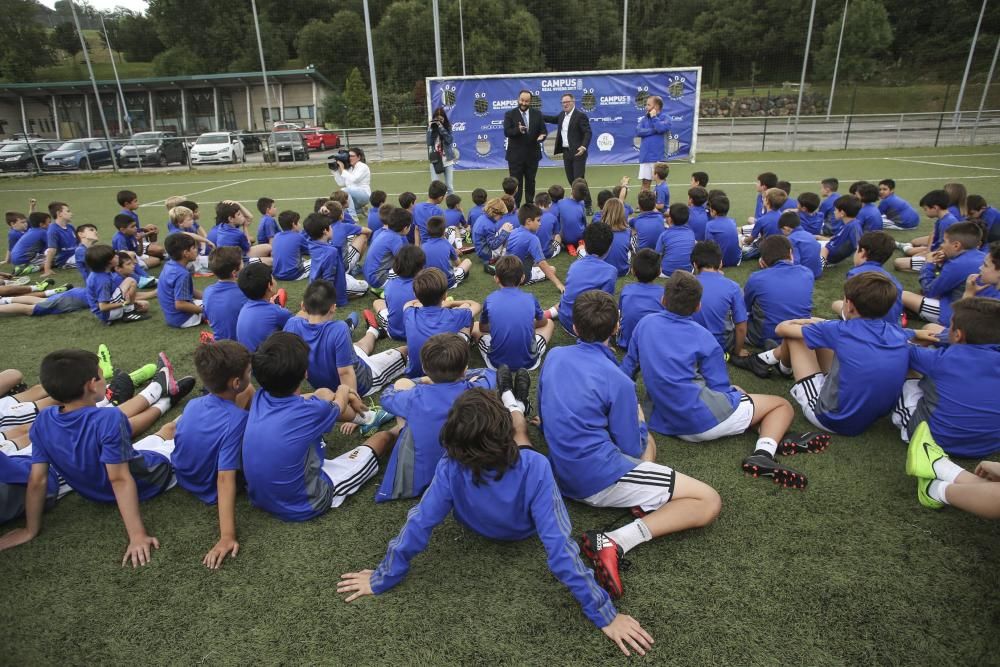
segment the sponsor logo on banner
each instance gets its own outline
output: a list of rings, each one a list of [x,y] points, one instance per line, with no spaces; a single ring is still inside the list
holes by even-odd
[[[515,98],[510,100],[496,100],[492,102],[492,110],[497,111],[505,111],[518,107],[518,102]]]
[[[452,124],[452,132],[464,132],[466,129],[466,121],[459,121]]]
[[[605,152],[610,151],[614,146],[614,136],[610,133],[605,132],[599,135],[597,139],[597,146],[600,151]]]
[[[449,82],[442,85],[441,92],[442,105],[448,110],[454,107],[456,100],[456,88],[454,84]]]
[[[627,95],[617,95],[613,96],[600,96],[600,105],[605,106],[620,106],[632,104],[632,98]]]
[[[666,156],[672,155],[677,153],[680,149],[680,139],[678,135],[671,134],[666,144]]]
[[[604,117],[595,117],[589,119],[591,123],[598,122],[606,123],[610,123],[621,122],[624,118],[621,116],[617,116],[613,117],[608,116]]]
[[[486,131],[497,130],[502,128],[503,123],[502,119],[493,119],[489,124],[481,125],[480,127],[480,131]]]
[[[683,98],[687,80],[683,75],[672,75],[668,78],[667,95],[672,100],[679,100]]]
[[[484,134],[477,135],[475,147],[476,152],[479,156],[484,157],[488,156],[491,151],[491,144],[489,136]]]
[[[591,112],[597,105],[596,98],[593,89],[587,89],[584,93],[581,99],[581,105],[586,112]]]
[[[565,78],[563,79],[543,79],[541,82],[542,90],[555,92],[558,91],[567,91],[576,90],[581,87],[581,81],[576,78]]]
[[[485,116],[489,111],[489,104],[486,93],[481,91],[474,94],[474,113],[478,116]]]

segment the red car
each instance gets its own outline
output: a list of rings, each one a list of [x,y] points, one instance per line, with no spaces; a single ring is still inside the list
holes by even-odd
[[[312,150],[325,150],[339,147],[341,144],[339,135],[334,131],[321,128],[305,128],[301,131],[309,149]]]

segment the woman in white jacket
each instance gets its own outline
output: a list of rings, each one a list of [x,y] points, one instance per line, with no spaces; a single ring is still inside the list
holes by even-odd
[[[357,220],[357,209],[368,204],[371,193],[371,172],[365,161],[363,149],[353,147],[348,150],[349,160],[349,167],[345,169],[339,161],[333,161],[336,166],[336,170],[333,175],[338,185],[350,195],[349,202],[349,209],[353,217]]]

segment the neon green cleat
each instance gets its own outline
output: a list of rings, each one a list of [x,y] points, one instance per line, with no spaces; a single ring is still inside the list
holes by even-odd
[[[932,498],[928,493],[930,484],[936,480],[930,479],[917,479],[917,495],[919,503],[927,508],[936,510],[942,508],[944,504]]]
[[[67,283],[58,287],[50,289],[52,294],[56,294],[63,293],[73,288],[73,283]]]
[[[930,480],[936,479],[933,463],[948,456],[933,440],[928,424],[925,420],[918,425],[908,446],[905,471],[907,475]]]
[[[156,364],[152,363],[149,363],[128,374],[136,387],[140,386],[151,380],[156,373],[158,368]]]
[[[110,350],[104,343],[99,345],[97,354],[99,361],[99,365],[106,380],[110,381],[114,374]]]
[[[31,285],[31,289],[36,292],[43,292],[53,287],[55,283],[54,279],[49,278],[38,282]]]
[[[13,273],[14,277],[27,275],[40,272],[42,270],[39,266],[29,264],[16,266],[15,265]]]

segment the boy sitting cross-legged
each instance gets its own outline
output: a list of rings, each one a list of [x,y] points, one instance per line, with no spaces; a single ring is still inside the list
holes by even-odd
[[[933,233],[929,236],[917,237],[906,243],[897,243],[897,247],[905,256],[894,260],[894,266],[897,271],[907,271],[920,272],[925,264],[927,255],[939,249],[944,240],[944,233],[950,226],[959,222],[949,207],[951,200],[949,193],[945,190],[933,190],[924,195],[919,204],[928,218],[934,220]]]
[[[413,282],[413,288],[416,299],[405,305],[403,318],[409,361],[406,373],[409,378],[418,378],[424,375],[420,359],[420,351],[425,341],[431,336],[438,333],[458,333],[469,342],[474,318],[480,313],[480,304],[470,300],[446,300],[447,292],[447,280],[443,272],[434,268],[425,268],[416,275]]]
[[[449,289],[456,287],[465,281],[472,264],[470,259],[460,260],[454,246],[445,238],[446,226],[445,218],[441,216],[433,216],[426,221],[425,229],[427,233],[422,236],[421,247],[425,254],[425,266],[438,268],[448,277]]]
[[[737,227],[735,221],[729,216],[730,204],[729,198],[720,192],[709,197],[708,206],[711,217],[706,225],[705,240],[716,242],[722,251],[724,267],[738,266],[742,260],[742,250]]]
[[[847,272],[845,279],[849,279],[861,273],[873,271],[885,276],[895,285],[898,295],[895,305],[886,314],[884,318],[887,322],[899,325],[904,311],[902,298],[904,290],[897,279],[883,268],[884,264],[891,259],[895,251],[895,241],[891,235],[884,231],[865,232],[860,239],[853,259],[854,267]],[[831,304],[831,308],[838,317],[842,316],[843,306],[843,300],[836,300]]]
[[[779,219],[778,224],[781,233],[787,237],[792,244],[793,254],[793,261],[797,264],[804,266],[812,271],[814,278],[821,278],[823,270],[823,266],[820,256],[821,246],[814,236],[801,227],[801,219],[798,212],[789,210],[782,213]]]
[[[248,299],[241,308],[236,325],[236,339],[252,353],[265,340],[274,332],[281,331],[293,314],[274,301],[277,299],[276,284],[273,278],[270,266],[257,263],[245,266],[238,275],[237,282],[239,288]]]
[[[436,334],[428,339],[421,350],[421,360],[426,376],[415,381],[403,377],[382,393],[382,400],[385,407],[398,417],[398,425],[394,430],[397,436],[382,482],[375,496],[376,503],[420,496],[431,482],[438,463],[445,454],[440,441],[440,433],[453,403],[467,390],[474,387],[491,389],[497,386],[497,373],[484,369],[468,370],[469,347],[464,338],[455,334]],[[530,378],[522,381],[521,388],[530,387]]]
[[[621,370],[607,343],[618,327],[618,309],[612,296],[599,290],[589,290],[574,301],[574,330],[579,339],[575,345],[553,348],[542,367],[538,390],[541,419],[554,475],[562,494],[594,507],[640,508],[646,516],[611,532],[587,531],[583,537],[583,552],[595,564],[597,580],[617,599],[624,592],[618,569],[623,555],[634,547],[659,536],[713,523],[721,508],[720,496],[709,486],[655,462],[657,445],[646,429],[633,381]]]
[[[336,202],[328,202],[327,209],[331,224],[331,235],[330,243],[341,250],[342,258],[346,272],[350,275],[357,275],[362,258],[372,233],[367,227],[363,227],[346,218],[344,207]],[[345,195],[345,191],[337,191]]]
[[[502,218],[507,214],[507,208],[505,202],[499,198],[488,200],[484,206],[481,214],[473,225],[472,236],[473,242],[477,256],[483,261],[485,271],[490,272],[495,261],[503,252],[503,246],[509,235],[513,230],[513,224],[507,222],[501,223]]]
[[[403,322],[404,306],[416,298],[413,289],[413,278],[425,267],[426,255],[421,247],[408,244],[403,246],[395,256],[392,266],[393,278],[384,284],[384,299],[374,299],[372,309],[363,311],[363,316],[370,327],[375,329],[380,337],[387,335],[394,340],[405,340],[405,332]]]
[[[619,305],[621,321],[615,343],[620,350],[628,351],[632,333],[639,321],[645,316],[662,310],[662,287],[655,282],[660,274],[660,258],[653,250],[642,248],[632,255],[632,271],[636,278],[636,282],[624,285],[619,296]],[[644,190],[639,196],[652,193]]]
[[[299,213],[290,210],[279,213],[277,224],[280,229],[271,241],[274,277],[278,280],[301,280],[308,277],[311,264],[311,258],[302,256],[309,254],[309,243],[307,237],[302,232]]]
[[[332,244],[333,233],[330,217],[321,213],[313,213],[306,217],[304,225],[305,230],[310,239],[308,247],[311,258],[309,280],[326,280],[334,283],[338,291],[338,305],[346,307],[348,299],[362,297],[368,292],[369,284],[363,280],[355,278],[347,273],[341,248]]]
[[[459,523],[487,538],[504,541],[524,540],[537,534],[544,546],[550,570],[572,592],[588,618],[628,656],[630,648],[643,655],[654,639],[632,617],[616,612],[614,605],[581,562],[578,549],[571,536],[570,519],[546,458],[531,448],[523,413],[506,410],[494,394],[478,388],[464,392],[454,403],[440,435],[445,454],[438,462],[430,485],[397,537],[390,541],[388,553],[376,569],[343,574],[337,592],[347,594],[347,603],[367,595],[379,595],[399,584],[408,572],[410,561],[428,546],[432,530],[452,512]]]
[[[744,348],[747,332],[747,314],[741,287],[722,273],[722,252],[716,244],[710,240],[697,243],[692,253],[692,260],[697,278],[702,287],[702,293],[698,310],[692,314],[691,318],[711,333],[727,356],[744,357],[749,353]],[[662,290],[658,296],[663,297]]]
[[[386,280],[392,277],[392,269],[394,258],[401,248],[407,244],[406,235],[411,225],[412,217],[409,211],[399,208],[393,208],[390,213],[385,227],[380,230],[373,240],[364,260],[363,267],[366,282],[374,289],[380,289],[384,287]]]
[[[51,223],[51,217],[47,212],[38,211],[28,214],[28,229],[10,250],[10,262],[14,265],[13,276],[19,276],[39,272],[46,259],[47,241],[48,228]]]
[[[656,252],[661,255],[661,276],[668,277],[676,270],[691,271],[690,253],[696,242],[695,234],[687,225],[689,210],[687,206],[676,202],[670,206],[667,218],[668,226],[661,234],[656,246]]]
[[[116,287],[117,277],[115,270],[119,262],[118,254],[108,245],[95,245],[87,249],[85,259],[89,272],[86,283],[87,298],[90,309],[103,324],[110,324],[116,322],[132,322],[148,319],[148,302],[136,299],[137,285],[133,278],[124,278]]]
[[[636,249],[644,249],[655,250],[658,241],[665,228],[664,216],[667,210],[662,211],[656,210],[656,194],[649,190],[641,190],[637,196],[637,201],[640,212],[629,221],[630,227],[635,231],[636,237],[635,241]]]
[[[601,222],[588,225],[584,231],[583,238],[587,252],[586,256],[572,263],[567,271],[566,282],[559,304],[546,311],[546,316],[553,319],[557,316],[563,329],[573,337],[574,305],[577,296],[591,289],[601,289],[610,295],[614,294],[618,277],[616,268],[604,261],[613,241],[613,233],[607,224]]]
[[[523,263],[523,271],[527,278],[526,285],[530,285],[547,279],[561,292],[566,288],[558,278],[555,270],[548,262],[544,253],[544,248],[538,235],[542,217],[542,210],[534,204],[526,203],[518,210],[519,227],[514,229],[507,238],[504,250],[505,255],[515,257]]]
[[[191,236],[175,233],[166,237],[164,245],[170,258],[161,271],[157,284],[158,300],[168,326],[179,328],[188,328],[197,326],[203,321],[202,292],[194,287],[189,264],[195,260],[198,254],[198,244]]]
[[[392,432],[375,433],[368,441],[333,459],[326,459],[322,435],[330,431],[337,421],[351,422],[366,408],[359,396],[347,385],[341,384],[335,392],[328,388],[320,388],[311,394],[299,395],[300,384],[306,379],[309,362],[309,347],[297,334],[279,332],[270,336],[253,355],[252,370],[262,389],[254,394],[243,442],[243,468],[251,504],[285,521],[306,521],[340,505],[378,472],[378,458],[390,449],[393,439]]]
[[[215,237],[214,241],[217,246],[236,246],[242,250],[245,263],[255,263],[259,262],[271,265],[273,261],[271,257],[271,246],[267,244],[259,244],[252,246],[248,230],[251,218],[248,210],[236,201],[224,200],[216,205],[216,226],[213,230]]]
[[[851,195],[844,195],[837,199],[834,206],[834,217],[840,226],[833,236],[826,239],[820,239],[822,247],[820,253],[822,263],[824,267],[838,263],[850,256],[855,252],[859,240],[863,233],[861,224],[857,217],[862,207],[861,202]]]
[[[203,307],[205,316],[212,329],[215,340],[237,340],[237,324],[242,307],[247,303],[248,299],[237,283],[238,277],[243,265],[240,249],[230,246],[223,246],[213,250],[209,256],[209,268],[219,280],[204,290]]]
[[[473,328],[472,335],[488,368],[498,368],[504,364],[512,369],[525,369],[532,370],[539,367],[555,328],[554,322],[546,318],[535,296],[520,289],[524,281],[524,264],[516,257],[508,254],[497,261],[495,279],[500,288],[488,295],[483,304],[479,322]]]

